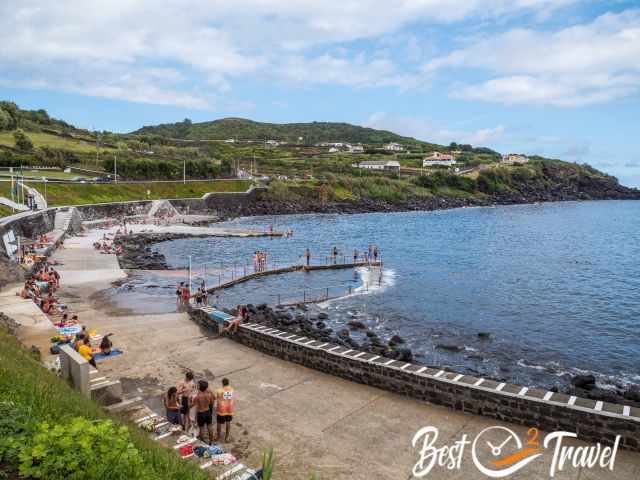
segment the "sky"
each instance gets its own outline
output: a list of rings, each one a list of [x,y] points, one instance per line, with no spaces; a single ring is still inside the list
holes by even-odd
[[[341,121],[392,131],[436,143],[469,143],[507,153],[538,154],[592,165],[619,178],[623,184],[640,187],[640,0],[198,0],[111,0],[107,2],[21,0],[0,2],[0,99],[13,100],[25,109],[46,109],[51,115],[83,128],[128,132],[147,125],[190,119],[195,122],[232,116],[270,122]]]

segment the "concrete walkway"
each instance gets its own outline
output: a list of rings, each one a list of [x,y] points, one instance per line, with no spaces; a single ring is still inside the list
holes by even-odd
[[[58,268],[62,276],[61,298],[80,316],[81,322],[102,333],[113,332],[114,345],[126,353],[99,364],[100,372],[112,378],[120,378],[126,393],[143,396],[148,405],[161,413],[160,396],[168,387],[179,383],[186,369],[192,369],[198,378],[207,377],[216,388],[222,377],[228,377],[238,394],[237,415],[232,428],[232,444],[227,446],[246,466],[259,466],[261,450],[271,447],[275,448],[275,477],[282,479],[308,479],[312,472],[319,471],[322,479],[347,480],[410,479],[418,454],[410,444],[417,429],[430,425],[439,428],[438,446],[451,445],[465,433],[471,440],[485,428],[496,425],[510,427],[522,440],[526,439],[526,428],[503,424],[487,418],[464,414],[337,378],[270,357],[226,339],[211,337],[190,321],[185,313],[133,315],[100,302],[94,294],[110,286],[111,282],[124,277],[113,255],[102,255],[92,249],[91,244],[104,230],[89,236],[69,239],[53,257],[64,264]],[[614,471],[566,468],[553,477],[560,479],[637,479],[640,475],[640,454],[618,451]],[[487,478],[475,468],[468,444],[459,471],[436,467],[424,478],[447,479],[476,479]],[[552,452],[546,451],[544,455],[508,478],[513,479],[548,479]],[[491,432],[483,439],[497,445],[505,441],[499,432]],[[487,448],[479,457],[486,465],[491,456]],[[569,445],[586,445],[572,441]]]

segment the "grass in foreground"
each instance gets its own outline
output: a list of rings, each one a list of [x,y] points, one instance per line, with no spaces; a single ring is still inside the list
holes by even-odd
[[[245,192],[251,185],[250,181],[236,180],[230,181],[204,181],[183,183],[157,183],[149,182],[130,184],[58,184],[48,183],[46,190],[47,203],[51,206],[90,204],[124,201],[189,198],[197,198],[209,192]],[[39,190],[41,194],[45,195],[44,184],[34,184],[29,185]]]
[[[6,447],[17,429],[22,435],[20,444],[13,447],[31,449],[30,452],[37,460],[39,452],[43,454],[48,449],[36,435],[45,422],[51,427],[68,429],[80,417],[93,422],[110,417],[95,403],[81,395],[52,373],[46,370],[17,340],[4,329],[0,327],[0,398],[10,403],[17,415],[11,415],[6,412],[0,424],[3,436],[0,440],[0,456],[4,454],[4,459],[0,457],[0,464],[16,466],[18,459],[9,455]],[[181,480],[207,478],[197,467],[183,460],[173,452],[162,447],[149,438],[144,432],[133,426],[129,426],[127,435],[141,458],[145,475],[135,475],[128,478],[161,478]],[[57,462],[66,462],[61,452],[55,452]],[[87,458],[75,458],[67,460],[84,462]],[[123,425],[121,421],[114,419],[115,424]],[[41,458],[37,461],[44,463],[46,459]],[[116,480],[116,476],[111,476],[112,480]]]

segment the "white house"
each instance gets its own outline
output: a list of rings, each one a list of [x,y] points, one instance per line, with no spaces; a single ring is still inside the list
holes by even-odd
[[[224,140],[224,143],[235,143],[235,139],[231,138],[229,139]]]
[[[267,140],[265,143],[266,145],[271,146],[278,146],[279,144],[279,142],[275,140]]]
[[[510,164],[524,164],[528,162],[529,158],[523,155],[515,154],[508,154],[503,156],[502,161],[503,163]]]
[[[393,143],[393,142],[384,145],[384,149],[387,151],[403,151],[404,149],[405,148],[401,145],[397,143]]]
[[[331,147],[328,151],[330,153],[336,153],[340,151],[340,149],[335,147]]]
[[[361,145],[350,145],[349,148],[349,153],[355,154],[364,153],[364,147]]]
[[[400,170],[400,162],[393,160],[388,161],[364,161],[354,165],[356,168],[374,170],[390,171],[399,172]]]
[[[423,167],[438,166],[451,166],[457,163],[453,156],[449,154],[445,154],[438,152],[433,152],[427,156],[423,160]]]

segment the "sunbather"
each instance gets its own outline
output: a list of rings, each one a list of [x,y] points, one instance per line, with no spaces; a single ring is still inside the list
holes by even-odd
[[[168,421],[173,424],[178,425],[182,424],[181,420],[180,405],[178,402],[177,387],[170,387],[164,397],[164,404],[166,411],[166,416]]]

